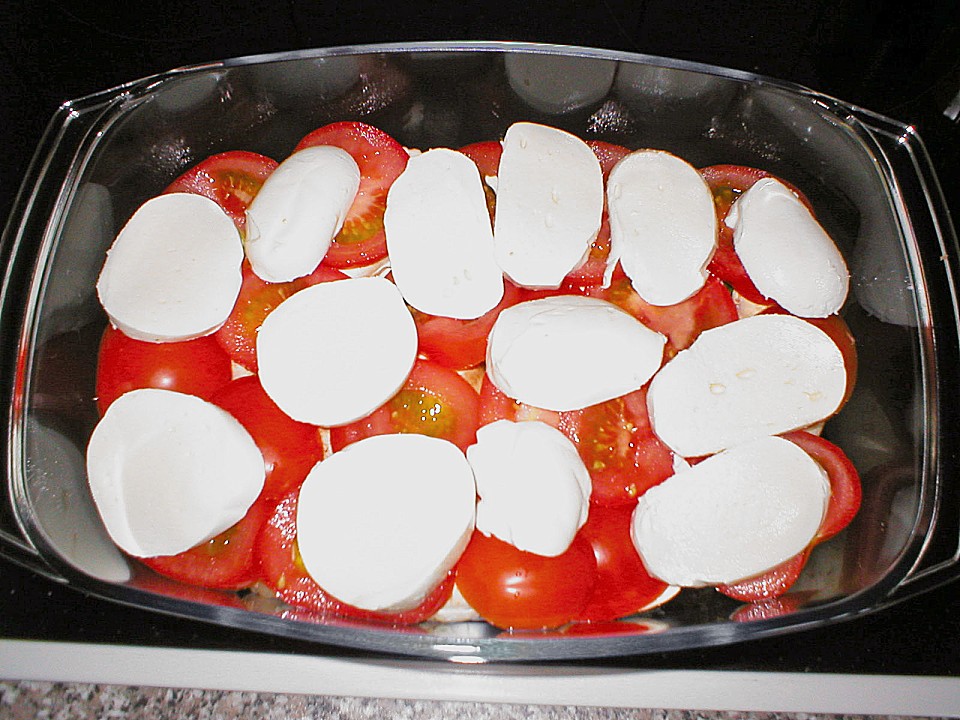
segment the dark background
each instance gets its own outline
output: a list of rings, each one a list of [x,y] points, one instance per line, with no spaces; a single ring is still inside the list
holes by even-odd
[[[70,2],[9,0],[0,4],[0,216],[5,219],[35,147],[55,109],[64,101],[175,67],[231,57],[303,48],[418,40],[513,40],[591,46],[673,57],[750,71],[798,83],[916,126],[932,155],[954,215],[960,214],[960,128],[950,104],[960,91],[960,2],[906,4],[885,0],[735,1],[607,0],[600,2],[436,2],[426,7],[401,2],[226,2]],[[734,647],[629,660],[650,667],[703,667],[809,671],[960,675],[960,585],[956,583],[872,616],[824,629]],[[68,640],[316,652],[318,648],[176,620],[88,599],[15,566],[0,562],[0,635]]]

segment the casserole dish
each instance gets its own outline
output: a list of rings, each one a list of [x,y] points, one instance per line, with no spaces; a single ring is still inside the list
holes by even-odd
[[[355,649],[469,661],[567,659],[640,654],[731,643],[837,622],[879,609],[956,577],[960,512],[953,482],[957,462],[948,431],[957,421],[958,343],[956,289],[957,247],[951,221],[922,141],[913,128],[800,87],[741,72],[619,52],[566,47],[494,43],[430,43],[329,49],[232,60],[176,70],[64,104],[53,119],[25,180],[2,241],[2,387],[9,409],[5,442],[7,493],[3,515],[3,555],[85,592],[116,601],[237,628]],[[863,478],[863,504],[854,523],[834,539],[817,546],[801,579],[773,612],[753,612],[709,589],[690,590],[618,633],[504,633],[482,622],[432,623],[400,628],[335,618],[309,619],[252,595],[209,592],[161,578],[120,554],[106,536],[87,488],[83,453],[97,417],[94,387],[98,341],[107,322],[94,288],[107,247],[134,210],[187,168],[218,152],[243,148],[281,159],[311,129],[336,120],[363,120],[388,132],[408,148],[454,147],[502,136],[512,123],[526,119],[632,148],[649,147],[671,151],[697,167],[725,163],[763,168],[803,189],[851,268],[851,295],[842,313],[858,341],[860,379],[848,406],[823,431],[849,454]]]

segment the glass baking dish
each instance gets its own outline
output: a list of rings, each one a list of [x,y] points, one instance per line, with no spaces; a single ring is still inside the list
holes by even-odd
[[[633,655],[739,642],[855,618],[946,582],[957,575],[960,513],[956,483],[957,453],[948,433],[960,420],[958,410],[957,245],[949,214],[923,143],[914,128],[797,86],[752,74],[654,57],[586,48],[483,42],[346,47],[243,58],[175,70],[63,104],[52,120],[24,182],[3,236],[0,377],[8,412],[4,437],[6,492],[0,516],[2,555],[86,593],[123,603],[236,628],[340,647],[462,661],[570,659]],[[543,122],[591,139],[671,151],[698,167],[726,163],[764,168],[802,188],[851,267],[851,294],[843,313],[858,342],[860,380],[848,405],[823,431],[852,458],[863,478],[863,507],[851,527],[816,549],[800,581],[780,602],[764,608],[740,605],[710,589],[691,590],[615,631],[504,633],[482,622],[432,623],[400,628],[337,618],[312,618],[249,594],[207,592],[162,578],[121,554],[106,537],[87,488],[83,452],[96,419],[94,381],[98,342],[107,321],[93,290],[107,246],[136,208],[191,165],[214,153],[242,148],[282,159],[305,133],[327,122],[356,119],[378,126],[410,148],[451,147],[497,138],[516,120]]]

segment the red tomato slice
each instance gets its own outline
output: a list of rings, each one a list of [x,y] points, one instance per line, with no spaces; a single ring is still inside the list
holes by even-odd
[[[495,216],[496,194],[486,181],[486,177],[497,177],[499,169],[499,164],[502,153],[502,146],[500,142],[494,141],[481,141],[460,148],[460,152],[470,158],[477,166],[481,176],[481,181],[485,196],[488,211],[492,224]]]
[[[279,164],[275,161],[258,153],[243,151],[229,151],[211,156],[185,172],[166,188],[163,193],[185,192],[203,195],[215,201],[234,221],[241,233],[245,230],[246,210],[266,179]]]
[[[597,236],[591,244],[589,255],[584,265],[569,273],[564,281],[564,286],[572,288],[599,286],[603,281],[611,248],[609,219],[607,210],[606,195],[604,193],[604,203],[600,228]],[[620,160],[631,152],[627,147],[596,140],[586,141],[596,155],[601,167],[604,186],[611,170]]]
[[[791,588],[799,577],[807,561],[809,554],[809,550],[805,550],[777,566],[758,576],[734,584],[717,586],[718,591],[731,598],[743,602],[757,602],[774,598],[781,596]]]
[[[763,574],[731,585],[718,586],[718,590],[729,597],[745,602],[755,602],[772,598],[783,594],[795,583],[807,560],[811,548],[817,544],[831,538],[847,526],[859,510],[862,494],[859,475],[852,463],[839,447],[825,439],[804,431],[795,431],[782,436],[804,449],[826,472],[830,482],[831,492],[825,517],[818,532],[806,550]]]
[[[639,497],[651,487],[662,482],[673,474],[673,454],[653,432],[647,410],[646,399],[647,387],[632,393],[579,410],[560,413],[559,429],[574,442],[592,480],[591,503],[603,505],[634,505]]]
[[[795,431],[782,436],[804,449],[826,472],[830,481],[831,493],[825,517],[814,540],[815,544],[831,538],[845,528],[852,520],[859,509],[862,499],[862,490],[858,472],[843,450],[824,438],[804,431]]]
[[[686,300],[670,306],[656,306],[645,302],[633,288],[629,279],[624,274],[613,277],[609,287],[589,289],[586,294],[612,302],[628,312],[649,327],[667,337],[667,345],[664,352],[665,362],[682,350],[690,346],[703,331],[737,320],[738,316],[737,309],[730,292],[716,277],[709,277],[701,290]]]
[[[343,121],[330,124],[314,130],[302,139],[294,151],[317,145],[329,145],[339,147],[350,153],[359,167],[361,178],[357,195],[346,217],[342,228],[335,238],[325,258],[327,264],[338,268],[369,265],[387,255],[383,219],[389,187],[405,168],[409,156],[403,146],[385,132],[364,123]]]
[[[257,541],[257,553],[264,583],[276,593],[279,598],[291,605],[324,615],[334,615],[401,625],[420,623],[433,615],[449,600],[452,594],[455,575],[453,571],[414,608],[398,613],[383,613],[360,609],[337,600],[325,592],[306,571],[298,550],[296,540],[296,518],[297,492],[291,492],[276,505],[272,515],[265,523]]]
[[[249,508],[244,518],[227,530],[208,541],[177,555],[141,558],[142,562],[159,574],[189,584],[214,589],[242,589],[255,583],[260,578],[260,568],[254,551],[256,540],[269,515],[272,505],[257,501]]]
[[[520,288],[505,280],[503,298],[495,308],[478,318],[471,320],[463,320],[426,314],[411,309],[417,328],[420,353],[430,359],[455,370],[464,370],[479,365],[485,360],[487,337],[500,313],[506,308],[518,303],[523,296]]]
[[[403,388],[385,404],[366,417],[345,426],[330,428],[330,439],[332,450],[337,451],[356,441],[370,436],[394,433],[416,433],[449,440],[464,450],[476,442],[476,432],[479,425],[479,410],[480,400],[477,392],[466,380],[453,370],[423,359],[418,358]]]
[[[195,395],[207,400],[232,379],[230,359],[211,335],[183,342],[153,343],[132,339],[109,324],[100,343],[96,381],[97,405],[101,415],[117,397],[128,391],[145,388],[160,388]]]
[[[669,585],[649,575],[633,544],[631,536],[631,520],[635,505],[604,507],[595,504],[590,507],[589,518],[580,533],[592,546],[597,562],[597,582],[588,602],[578,615],[578,620],[595,622],[614,620],[637,612],[658,598]]]
[[[716,165],[700,169],[700,173],[712,191],[717,212],[719,233],[717,250],[708,268],[711,273],[729,285],[744,298],[752,302],[763,305],[771,302],[755,286],[749,277],[735,252],[733,244],[733,230],[726,225],[724,221],[735,199],[759,180],[766,177],[773,177],[783,183],[794,192],[803,203],[813,212],[812,206],[807,198],[794,186],[766,171],[744,166],[730,165]]]
[[[314,284],[348,278],[342,272],[322,264],[311,274],[285,283],[271,283],[263,280],[254,274],[248,262],[244,261],[242,268],[242,285],[235,305],[226,321],[213,336],[233,361],[252,372],[257,372],[256,343],[257,332],[268,314],[284,300],[296,292]]]
[[[323,446],[318,429],[314,426],[296,421],[280,410],[263,389],[256,375],[239,377],[230,382],[212,397],[212,402],[231,413],[249,432],[264,457],[266,476],[260,499],[278,499],[290,491],[298,488],[314,465],[323,458]]]
[[[466,601],[487,621],[500,628],[536,630],[559,627],[578,616],[586,604],[596,583],[597,569],[593,549],[585,539],[577,535],[568,550],[556,557],[547,557],[520,550],[510,544],[476,531],[457,565],[457,586]]]

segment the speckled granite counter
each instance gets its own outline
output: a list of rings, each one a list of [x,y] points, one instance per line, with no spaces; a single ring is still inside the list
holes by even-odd
[[[331,696],[216,691],[88,684],[71,684],[40,682],[2,682],[0,686],[0,717],[18,720],[53,718],[64,720],[95,718],[113,718],[161,720],[186,717],[196,720],[256,717],[266,720],[280,719],[323,718],[358,720],[392,718],[484,720],[489,719],[564,720],[707,720],[737,718],[752,720],[808,720],[815,716],[798,713],[753,713],[505,704],[377,699]],[[817,718],[842,718],[846,720],[903,717],[867,715],[819,716]]]

